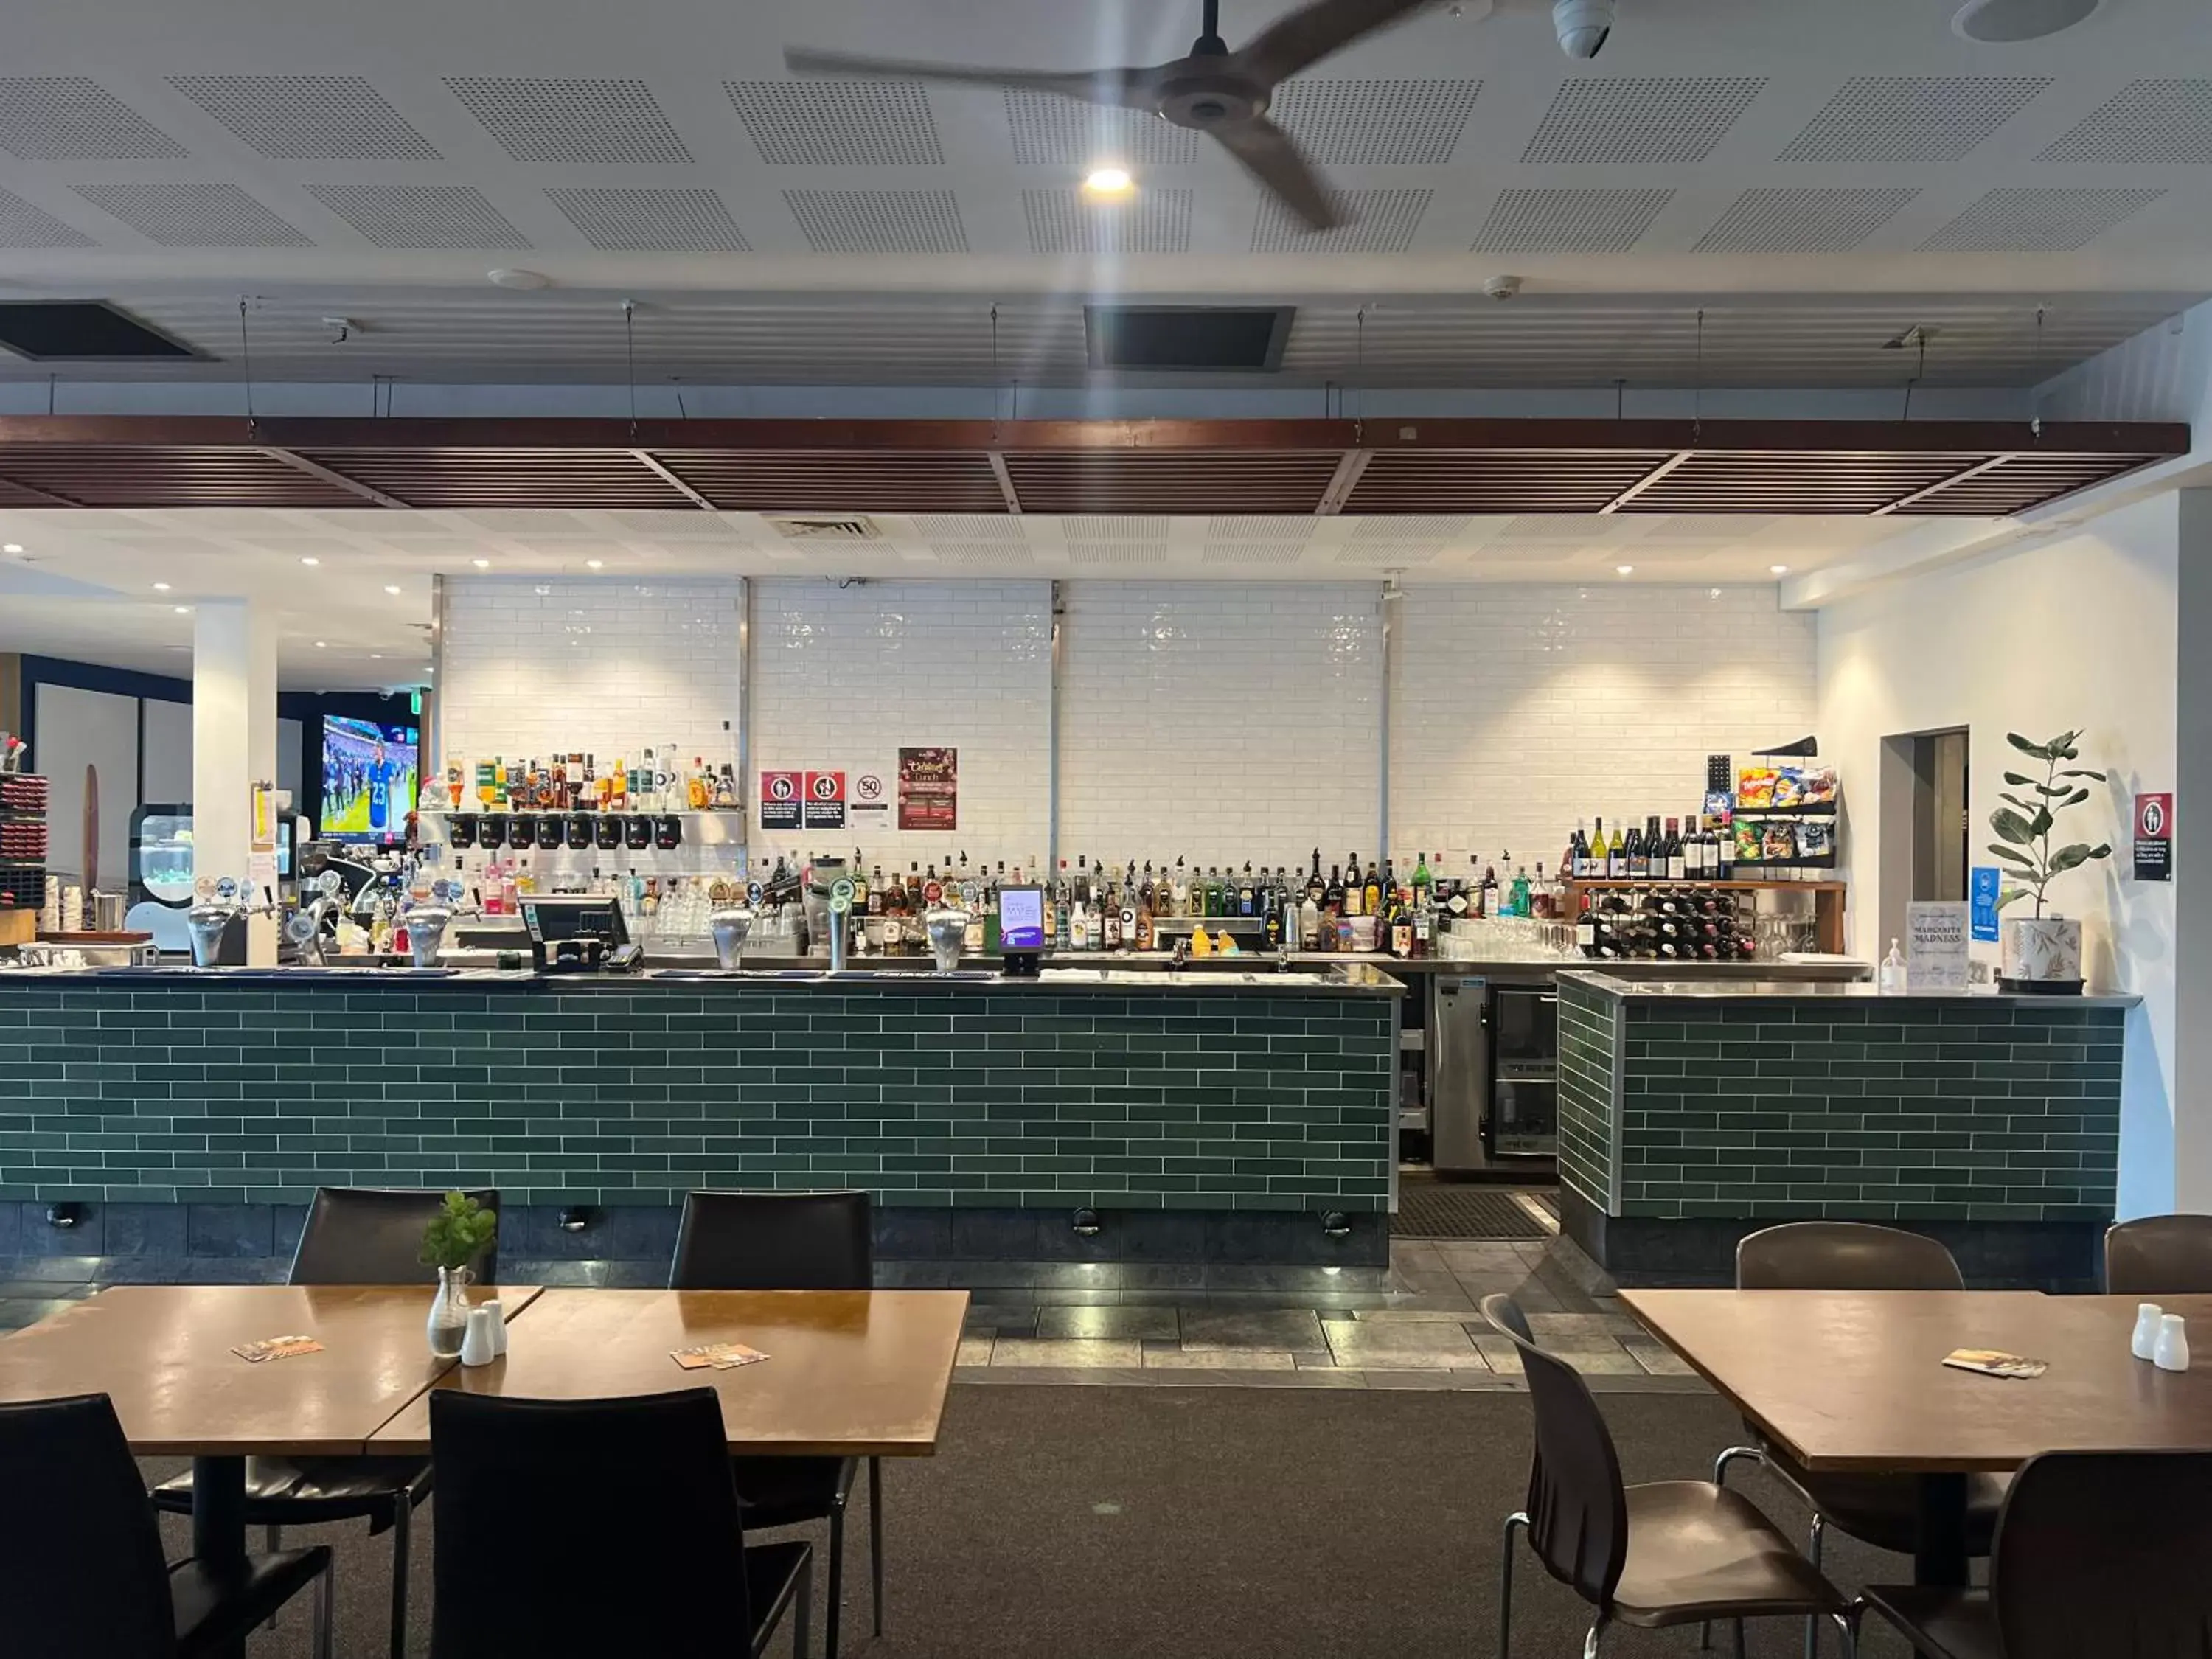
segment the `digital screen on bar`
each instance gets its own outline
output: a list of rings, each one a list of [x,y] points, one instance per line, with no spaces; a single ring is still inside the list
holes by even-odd
[[[1042,951],[1045,946],[1042,889],[1037,885],[1001,887],[998,902],[1001,949],[1006,951]]]

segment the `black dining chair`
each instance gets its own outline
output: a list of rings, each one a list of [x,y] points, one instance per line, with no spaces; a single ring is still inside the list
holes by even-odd
[[[686,1195],[672,1266],[669,1287],[677,1290],[866,1290],[872,1287],[872,1218],[871,1196],[863,1190],[805,1193],[694,1191]],[[857,1475],[858,1460],[836,1457],[740,1456],[733,1460],[733,1473],[749,1528],[757,1531],[826,1520],[829,1539],[825,1656],[836,1659],[841,1633],[846,1517]],[[880,1459],[868,1458],[870,1544],[874,1635],[883,1634],[883,1513]]]
[[[2212,1293],[2212,1214],[2176,1214],[2142,1218],[2111,1226],[2105,1237],[2106,1291],[2113,1295],[2148,1296]]]
[[[96,1395],[0,1407],[0,1651],[15,1659],[187,1659],[232,1647],[301,1591],[313,1587],[313,1652],[320,1659],[331,1656],[332,1552],[323,1547],[251,1557],[226,1566],[191,1559],[166,1565],[157,1522],[124,1432],[106,1395]]]
[[[393,1534],[389,1652],[392,1659],[405,1659],[410,1516],[433,1490],[431,1463],[422,1458],[317,1456],[301,1458],[261,1456],[246,1459],[245,1520],[266,1528],[269,1549],[280,1547],[283,1527],[368,1519],[372,1536],[389,1529]],[[443,1205],[444,1190],[319,1188],[301,1231],[287,1283],[295,1285],[435,1285],[437,1271],[417,1260],[425,1226]],[[192,1474],[188,1471],[155,1487],[152,1500],[164,1512],[190,1513],[193,1500]],[[484,1283],[496,1283],[496,1239],[475,1269]],[[468,1194],[489,1211],[499,1209],[497,1189],[476,1189]]]
[[[1510,1659],[1514,1535],[1522,1531],[1544,1569],[1595,1609],[1584,1645],[1584,1659],[1597,1659],[1604,1631],[1615,1625],[1652,1630],[1715,1619],[1815,1616],[1835,1621],[1848,1659],[1855,1651],[1855,1617],[1845,1597],[1746,1498],[1711,1482],[1676,1480],[1624,1486],[1613,1441],[1585,1382],[1570,1364],[1525,1340],[1526,1322],[1510,1297],[1495,1294],[1480,1304],[1486,1320],[1515,1343],[1522,1364],[1535,1421],[1535,1444],[1526,1507],[1504,1522],[1500,1574],[1499,1659]]]
[[[568,1401],[473,1395],[454,1389],[430,1395],[431,1445],[440,1475],[434,1553],[432,1659],[482,1659],[493,1655],[761,1655],[787,1616],[792,1623],[793,1659],[806,1659],[813,1552],[803,1540],[747,1547],[716,1392],[701,1387],[653,1395]]]
[[[1869,1587],[1861,1600],[1933,1659],[2203,1659],[2212,1646],[2212,1452],[2045,1453],[2019,1468],[2002,1510],[1986,1588],[1908,1585]]]
[[[1739,1290],[1957,1291],[1966,1287],[1956,1261],[1940,1242],[1899,1229],[1854,1222],[1808,1221],[1778,1224],[1748,1235],[1738,1243],[1736,1282]],[[1723,1484],[1730,1464],[1741,1460],[1762,1465],[1790,1487],[1812,1512],[1806,1553],[1816,1565],[1822,1562],[1825,1533],[1830,1526],[1880,1549],[1911,1555],[1916,1550],[1919,1528],[1918,1488],[1911,1475],[1814,1474],[1776,1448],[1763,1443],[1728,1447],[1715,1461],[1713,1480]],[[2008,1481],[2003,1475],[1980,1474],[1967,1476],[1967,1546],[1971,1555],[1988,1555]],[[1806,1659],[1816,1659],[1820,1626],[1809,1620],[1806,1635]]]

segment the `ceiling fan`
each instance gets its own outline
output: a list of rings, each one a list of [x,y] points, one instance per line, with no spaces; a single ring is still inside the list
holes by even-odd
[[[1370,33],[1389,26],[1427,3],[1429,0],[1320,0],[1278,20],[1233,52],[1218,33],[1218,0],[1203,0],[1202,32],[1186,57],[1158,66],[1111,68],[1061,73],[885,60],[799,49],[785,52],[786,66],[797,74],[962,82],[1053,94],[1100,105],[1146,111],[1218,140],[1261,184],[1314,230],[1328,229],[1343,222],[1321,179],[1287,133],[1267,117],[1272,94],[1282,82]]]

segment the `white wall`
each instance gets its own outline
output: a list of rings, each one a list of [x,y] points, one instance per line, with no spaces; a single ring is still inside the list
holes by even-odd
[[[1609,585],[1494,586],[1408,590],[1394,621],[1391,726],[1391,839],[1395,854],[1443,849],[1449,869],[1459,874],[1471,853],[1554,866],[1576,822],[1602,815],[1607,823],[1688,815],[1700,808],[1708,753],[1747,757],[1753,749],[1791,741],[1815,729],[1814,626],[1811,616],[1780,611],[1773,586],[1660,586],[1624,581]]]
[[[1379,830],[1382,645],[1378,585],[1100,581],[1065,583],[1060,847],[1064,857],[1100,856],[1113,863],[1187,856],[1206,866],[1225,860],[1304,866],[1318,842],[1324,863],[1374,857]]]
[[[2084,921],[2087,968],[2094,988],[2140,993],[2144,1006],[2130,1025],[2121,1167],[2122,1215],[2171,1210],[2174,1194],[2176,947],[2174,885],[2133,883],[2125,861],[2132,793],[2173,787],[2177,776],[2177,505],[2171,493],[2111,513],[2050,544],[1901,581],[1820,613],[1820,729],[1824,750],[1844,771],[1854,950],[1863,956],[1881,946],[1869,933],[1881,906],[1876,822],[1880,744],[1885,736],[1964,726],[1971,732],[1970,845],[1975,863],[1991,863],[1985,826],[2014,755],[2004,738],[2012,730],[2037,739],[2080,727],[2082,763],[2110,771],[2111,781],[2066,823],[2068,838],[2112,842],[2115,858],[2063,876],[2051,891],[2056,908]],[[1996,945],[1973,947],[1994,965]]]
[[[895,802],[880,813],[850,812],[846,831],[750,832],[755,853],[861,850],[871,864],[945,863],[958,855],[1030,869],[1048,847],[1051,641],[1050,584],[1045,581],[877,581],[845,587],[817,578],[760,579],[754,588],[754,770],[845,770],[850,793],[863,773],[881,777],[893,793],[899,746],[952,745],[958,749],[957,828],[951,833],[896,830]]]
[[[99,807],[98,882],[100,890],[121,894],[128,884],[129,818],[137,802],[138,747],[138,701],[136,697],[43,683],[38,686],[35,729],[39,751],[31,759],[50,777],[48,868],[56,879],[82,885],[84,875],[82,823],[88,767],[96,774]]]

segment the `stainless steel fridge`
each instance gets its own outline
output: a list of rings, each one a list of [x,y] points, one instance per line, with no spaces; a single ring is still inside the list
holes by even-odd
[[[1556,1149],[1557,998],[1550,981],[1500,982],[1480,975],[1438,974],[1433,977],[1429,1034],[1432,1164],[1439,1173],[1518,1174],[1534,1178],[1550,1174]]]

